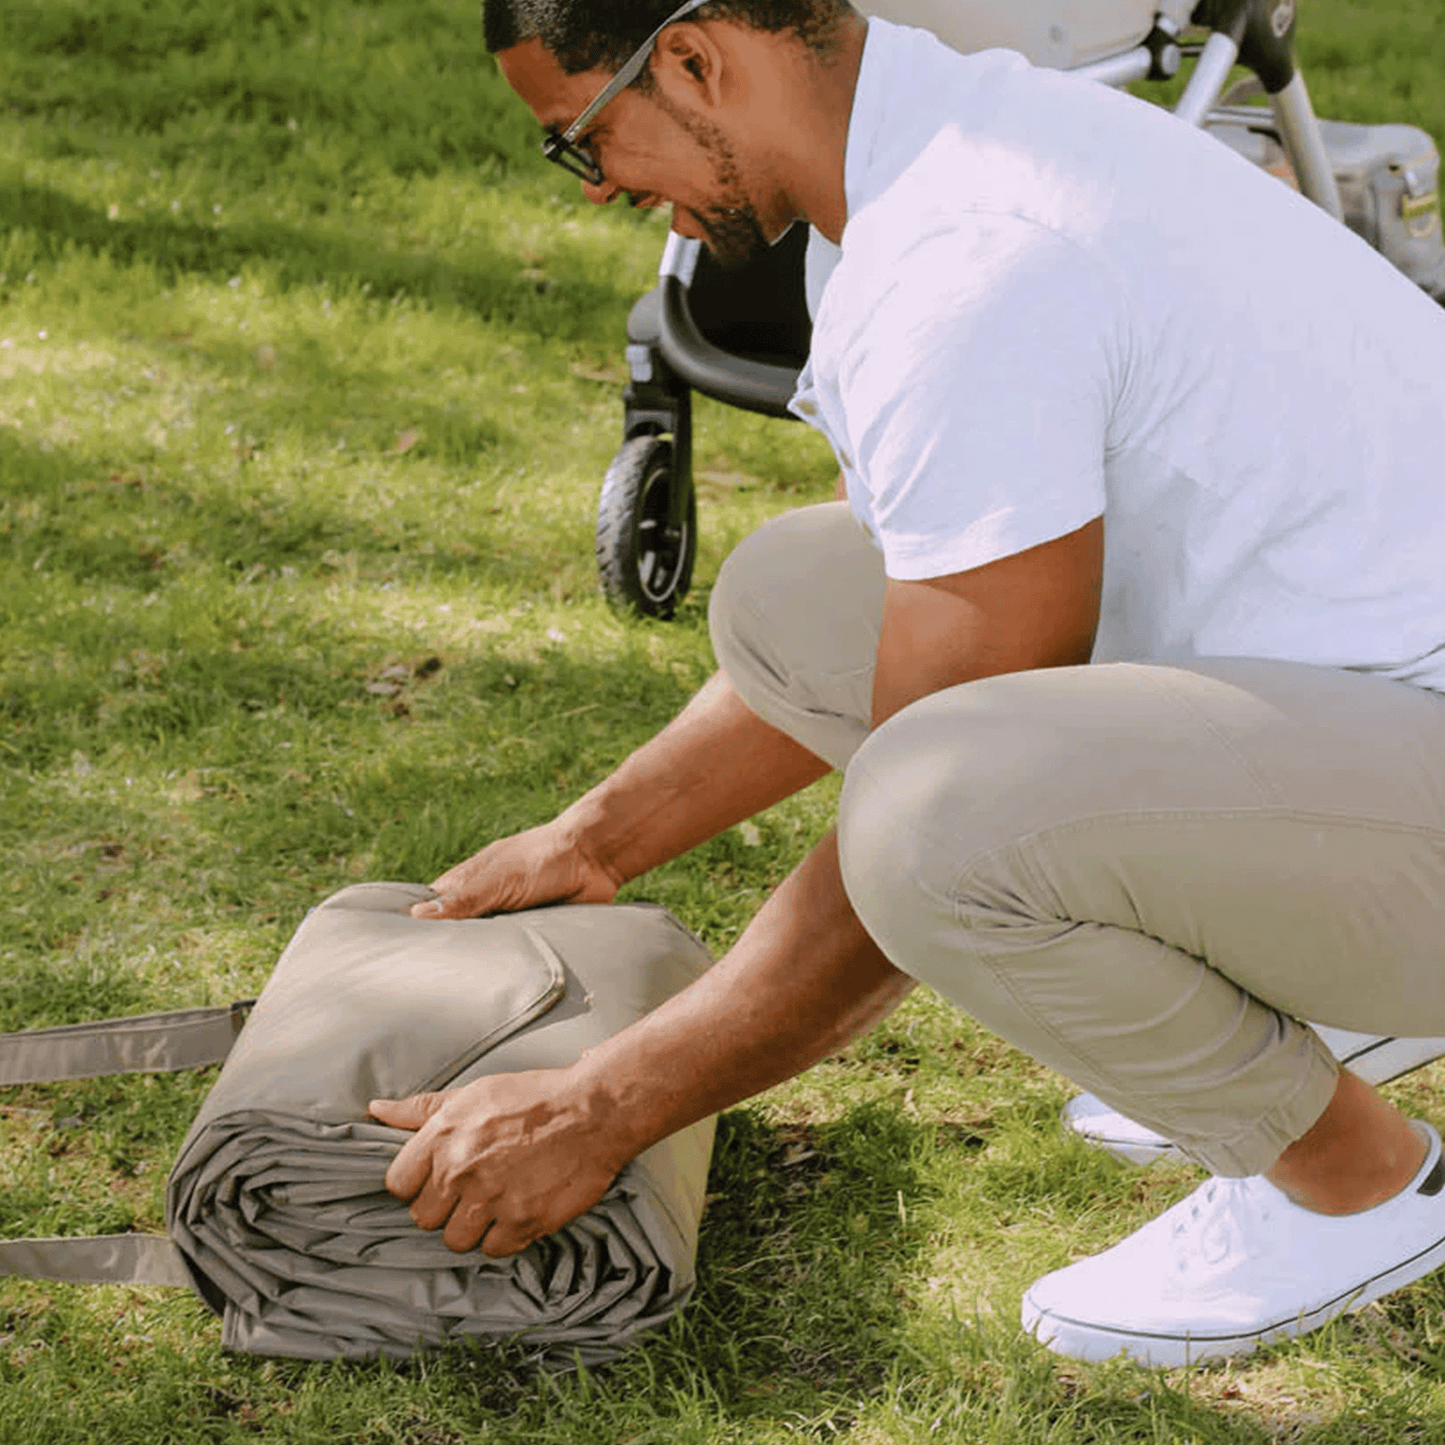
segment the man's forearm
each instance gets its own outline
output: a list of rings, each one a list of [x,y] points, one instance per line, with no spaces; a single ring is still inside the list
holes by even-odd
[[[620,883],[632,879],[800,790],[829,771],[829,765],[759,717],[742,701],[724,674],[715,674],[668,727],[632,754],[611,776],[572,805],[558,820]]]
[[[801,1072],[886,1016],[910,989],[914,981],[893,967],[863,929],[846,897],[839,872],[835,836],[831,831],[767,902],[725,958],[696,983],[627,1030],[590,1052],[573,1070],[575,1091],[627,1158],[699,1118],[729,1106]]]
[[[432,880],[437,897],[414,906],[417,917],[444,919],[513,911],[563,901],[608,903],[625,883],[806,786],[828,771],[828,765],[750,710],[721,673],[713,677],[666,729],[634,752],[615,772],[551,822],[490,843]]]

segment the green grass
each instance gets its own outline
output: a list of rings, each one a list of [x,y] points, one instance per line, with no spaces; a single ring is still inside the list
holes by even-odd
[[[492,837],[551,816],[675,713],[712,667],[704,622],[708,584],[729,547],[767,515],[830,493],[830,458],[804,430],[701,404],[697,448],[702,536],[696,588],[670,627],[617,620],[598,599],[589,539],[598,483],[619,438],[623,320],[652,275],[664,233],[658,216],[593,211],[535,156],[534,128],[481,51],[473,0],[10,0],[0,13],[0,899],[0,1027],[16,1028],[253,994],[307,906],[358,877],[426,878]],[[406,1366],[305,1366],[222,1355],[217,1325],[189,1295],[157,1290],[0,1283],[0,1442],[330,1441],[422,1445],[481,1440],[606,1445],[705,1442],[1391,1442],[1445,1439],[1445,1284],[1432,1278],[1303,1343],[1197,1375],[1065,1364],[1018,1336],[1018,1294],[1039,1272],[1118,1237],[1189,1186],[1186,1169],[1131,1175],[1063,1140],[1054,1121],[1069,1086],[925,995],[833,1060],[721,1121],[694,1305],[620,1365],[587,1376],[538,1378],[506,1352],[459,1352]],[[158,1228],[165,1170],[209,1079],[206,1074],[0,1091],[0,1234]],[[1436,0],[1317,1],[1304,9],[1301,46],[1317,107],[1343,119],[1412,121],[1445,136],[1445,17]],[[631,887],[669,905],[721,952],[828,822],[835,787],[826,783]],[[1437,1072],[1398,1086],[1413,1109],[1445,1119]]]

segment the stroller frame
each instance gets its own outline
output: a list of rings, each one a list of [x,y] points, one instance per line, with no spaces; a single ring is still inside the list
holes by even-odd
[[[699,241],[671,233],[661,256],[657,285],[634,304],[628,320],[625,356],[630,379],[623,396],[623,443],[604,479],[598,509],[595,552],[603,591],[619,610],[667,620],[691,584],[697,537],[696,496],[692,472],[692,390],[744,409],[784,419],[806,353],[809,331],[801,279],[806,227],[798,225],[759,261],[719,282],[719,271]],[[1269,136],[1282,149],[1302,193],[1336,219],[1343,220],[1340,191],[1305,82],[1294,61],[1296,0],[1155,0],[1152,29],[1123,51],[1070,67],[1074,73],[1110,85],[1174,78],[1187,59],[1194,63],[1173,113],[1187,124],[1226,133],[1231,129]],[[931,6],[937,12],[944,0],[862,0],[861,10],[891,18]],[[750,318],[738,316],[738,288],[745,285],[768,299]],[[1254,77],[1224,93],[1235,64],[1246,66]],[[1263,91],[1269,108],[1235,102]],[[744,343],[734,352],[726,343],[741,333]],[[960,49],[959,38],[939,32]]]

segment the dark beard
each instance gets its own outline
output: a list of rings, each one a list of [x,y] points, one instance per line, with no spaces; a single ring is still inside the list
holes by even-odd
[[[755,211],[749,204],[734,208],[712,208],[705,212],[691,212],[705,233],[708,250],[721,268],[726,271],[740,270],[769,250],[767,239]]]
[[[673,105],[660,92],[656,98],[659,105],[679,126],[695,139],[712,160],[716,185],[725,200],[737,199],[735,204],[711,206],[704,210],[685,208],[704,232],[709,251],[721,269],[731,271],[741,269],[767,251],[769,244],[754,207],[743,195],[739,186],[736,160],[721,130],[716,125]]]

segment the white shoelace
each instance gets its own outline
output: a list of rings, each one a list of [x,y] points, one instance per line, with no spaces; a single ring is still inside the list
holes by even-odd
[[[1181,1273],[1199,1267],[1212,1271],[1224,1262],[1238,1263],[1250,1258],[1250,1243],[1267,1236],[1275,1214],[1273,1200],[1250,1179],[1213,1178],[1175,1208],[1170,1230],[1177,1254],[1177,1267]]]

